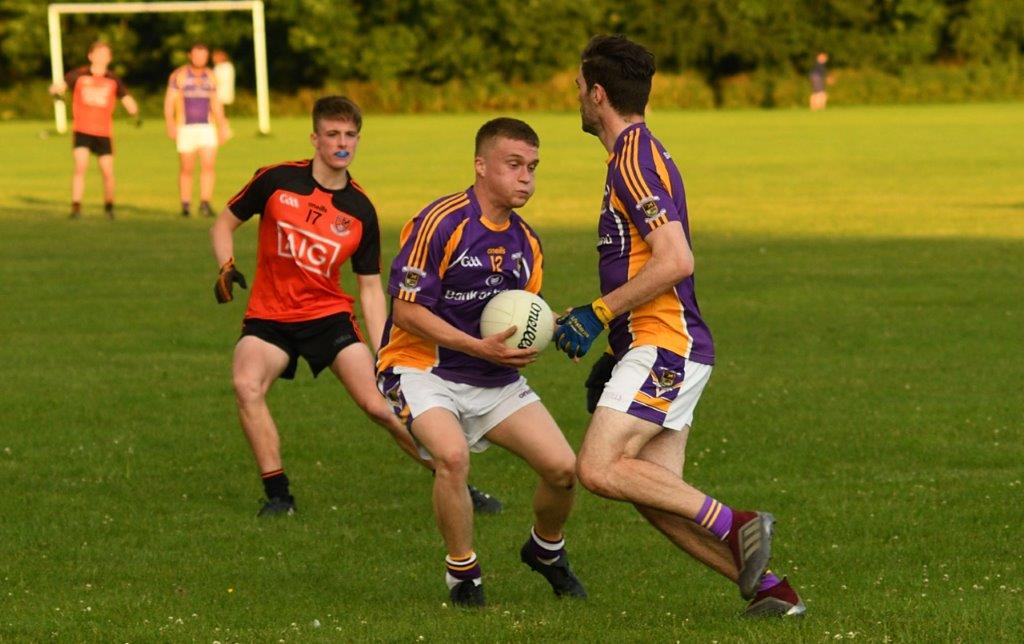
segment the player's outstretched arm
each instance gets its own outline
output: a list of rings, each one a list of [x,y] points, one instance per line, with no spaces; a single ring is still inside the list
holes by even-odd
[[[636,275],[618,288],[602,297],[614,317],[633,309],[652,300],[656,297],[672,288],[682,280],[694,273],[694,259],[681,225],[678,221],[671,221],[648,234],[645,240],[651,249],[651,257]]]
[[[359,292],[360,306],[364,319],[371,346],[374,353],[378,353],[387,315],[386,308],[386,301],[379,274],[366,275],[356,274],[357,284]]]
[[[134,98],[130,95],[126,95],[122,97],[121,102],[128,114],[134,118],[136,127],[140,127],[142,122],[138,105]]]
[[[175,104],[177,89],[169,85],[165,93],[164,106],[164,115],[166,131],[168,136],[171,140],[176,140],[177,128],[175,121]]]
[[[233,232],[244,223],[233,214],[230,209],[226,207],[222,211],[211,227],[210,232],[211,242],[214,254],[220,268],[218,278],[214,289],[216,298],[219,303],[225,303],[233,300],[233,284],[237,283],[243,288],[247,288],[245,277],[234,267],[233,246]]]
[[[466,333],[453,326],[422,305],[395,298],[393,302],[393,320],[398,327],[416,335],[430,340],[441,346],[507,367],[522,368],[536,360],[538,353],[535,349],[515,349],[507,347],[503,341],[515,332],[515,327],[511,327],[504,332],[483,338],[477,338]]]
[[[556,347],[575,360],[583,357],[589,350],[593,342],[615,317],[647,302],[670,289],[693,272],[693,257],[679,221],[672,221],[651,232],[645,239],[651,248],[652,256],[634,277],[618,288],[590,304],[573,308],[556,321],[558,325],[554,337]]]

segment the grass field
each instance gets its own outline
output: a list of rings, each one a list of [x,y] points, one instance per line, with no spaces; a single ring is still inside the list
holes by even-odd
[[[646,641],[1019,641],[1024,633],[1024,564],[1020,539],[1024,445],[1024,332],[1024,112],[1019,104],[765,112],[654,113],[650,125],[674,154],[687,183],[702,308],[716,337],[719,364],[698,410],[688,455],[687,478],[729,504],[773,510],[778,519],[775,565],[800,587],[810,611],[802,623],[745,622],[735,588],[675,550],[628,507],[581,493],[567,533],[575,567],[592,595],[586,603],[557,602],[542,579],[517,562],[517,551],[528,530],[532,476],[515,458],[495,449],[474,458],[473,481],[507,501],[504,515],[477,520],[477,541],[491,606],[475,614],[443,607],[442,544],[433,524],[427,477],[356,411],[334,379],[300,376],[270,392],[300,513],[286,521],[256,521],[261,488],[234,412],[229,365],[244,303],[216,306],[211,293],[216,271],[203,221],[176,217],[175,156],[158,123],[118,128],[119,220],[102,219],[97,171],[90,169],[85,220],[66,221],[70,160],[67,137],[41,137],[45,122],[0,125],[5,151],[0,170],[0,482],[0,640],[205,641],[417,640]],[[605,154],[597,141],[580,133],[576,115],[528,114],[542,138],[537,197],[524,211],[546,242],[546,295],[556,310],[595,297],[595,230]],[[385,219],[385,262],[394,253],[399,225],[427,200],[471,183],[471,140],[484,116],[369,116],[355,169]],[[273,137],[257,139],[253,122],[234,123],[239,136],[222,151],[216,202],[221,205],[258,165],[307,155],[306,120],[277,121]],[[525,372],[576,447],[587,421],[581,383],[588,369],[551,352]],[[255,225],[239,231],[239,266],[252,276]]]

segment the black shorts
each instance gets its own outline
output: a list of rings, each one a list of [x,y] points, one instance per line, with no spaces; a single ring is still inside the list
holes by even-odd
[[[299,356],[303,357],[309,365],[315,378],[324,369],[331,365],[341,350],[354,343],[364,342],[357,324],[349,313],[339,313],[321,318],[305,321],[288,323],[256,318],[248,318],[243,321],[241,337],[254,336],[280,348],[289,355],[289,363],[280,377],[286,379],[294,379]]]
[[[112,155],[113,153],[111,137],[96,136],[75,131],[73,134],[73,148],[85,147],[97,156]]]

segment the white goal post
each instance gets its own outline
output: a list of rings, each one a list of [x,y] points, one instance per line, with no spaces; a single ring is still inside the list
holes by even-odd
[[[270,129],[264,5],[263,0],[196,0],[192,1],[121,2],[75,3],[56,3],[48,5],[48,18],[52,79],[55,84],[63,80],[64,74],[60,18],[61,14],[112,13],[155,13],[217,11],[251,11],[252,17],[259,133],[268,134]],[[67,118],[65,101],[58,99],[54,104],[56,129],[60,133],[67,132]]]

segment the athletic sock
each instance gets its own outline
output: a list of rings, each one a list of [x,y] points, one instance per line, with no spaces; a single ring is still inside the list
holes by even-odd
[[[81,202],[72,202],[71,207],[71,214],[76,215],[80,214],[81,210]]]
[[[783,581],[775,575],[771,570],[766,570],[762,577],[760,585],[757,592],[759,593],[767,591],[781,583]]]
[[[694,521],[711,532],[721,540],[726,538],[730,530],[732,524],[733,512],[731,508],[707,495],[703,504]]]
[[[557,561],[565,552],[565,542],[564,537],[560,537],[557,541],[551,541],[539,535],[534,526],[531,529],[531,538],[532,550],[534,554],[540,562],[546,565],[550,565]]]
[[[289,489],[289,481],[283,469],[279,469],[261,474],[262,481],[267,498],[272,499],[277,498],[286,499],[290,496]]]
[[[445,580],[449,590],[453,588],[458,584],[464,581],[471,581],[476,585],[480,585],[482,572],[475,553],[470,551],[469,555],[462,557],[454,557],[450,555],[445,557],[446,569]]]

